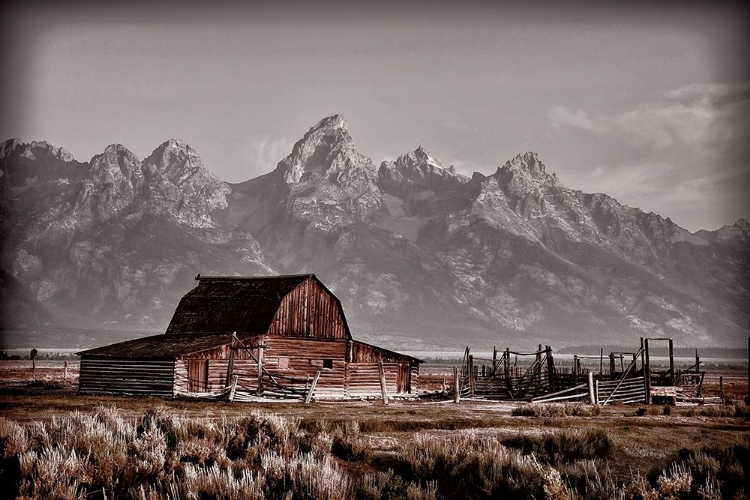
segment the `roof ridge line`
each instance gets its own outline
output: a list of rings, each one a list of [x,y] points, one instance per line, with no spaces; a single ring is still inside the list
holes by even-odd
[[[232,279],[243,280],[266,279],[284,278],[301,277],[313,277],[316,275],[313,273],[305,273],[301,274],[278,275],[266,276],[240,276],[218,275],[203,276],[199,274],[195,276],[195,280],[212,279]]]

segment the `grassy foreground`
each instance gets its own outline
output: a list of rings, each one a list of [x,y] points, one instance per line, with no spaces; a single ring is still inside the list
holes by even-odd
[[[33,421],[0,417],[0,494],[6,498],[239,499],[377,499],[502,498],[597,499],[691,499],[748,498],[750,447],[746,405],[680,409],[621,407],[603,416],[597,407],[570,405],[524,405],[503,414],[488,415],[488,406],[465,406],[458,415],[460,405],[395,404],[387,408],[369,403],[352,406],[350,413],[345,405],[280,406],[259,411],[245,405],[228,412],[215,411],[209,416],[197,416],[204,405],[191,403],[180,409],[151,402],[151,408],[120,408],[111,404],[60,412],[52,417]]]

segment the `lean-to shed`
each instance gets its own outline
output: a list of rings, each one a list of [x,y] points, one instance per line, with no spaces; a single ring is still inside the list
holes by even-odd
[[[219,393],[235,384],[237,395],[257,395],[277,397],[304,397],[317,377],[314,394],[316,398],[378,397],[381,393],[381,366],[389,395],[416,395],[418,386],[419,359],[353,340],[340,301],[313,274],[305,275],[266,277],[196,277],[198,285],[181,299],[165,334],[136,339],[81,352],[79,392],[86,393],[141,394],[166,396]]]

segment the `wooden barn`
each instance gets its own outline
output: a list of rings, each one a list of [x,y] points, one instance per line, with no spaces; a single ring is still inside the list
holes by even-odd
[[[79,389],[81,393],[132,394],[167,396],[232,394],[236,399],[250,399],[257,396],[302,398],[312,391],[315,398],[355,398],[380,397],[383,377],[389,396],[417,395],[420,360],[412,357],[353,340],[340,301],[312,274],[304,275],[264,277],[196,277],[198,285],[181,299],[165,334],[146,337],[80,352],[81,360]]]

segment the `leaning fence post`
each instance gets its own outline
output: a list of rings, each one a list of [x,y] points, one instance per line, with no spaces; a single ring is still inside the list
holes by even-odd
[[[236,374],[232,376],[232,381],[230,389],[229,397],[229,401],[232,403],[235,397],[235,393],[238,380],[238,374],[237,376]]]
[[[309,404],[310,402],[316,386],[321,373],[322,372],[318,371],[315,376],[308,392],[305,398],[305,404]]]
[[[457,367],[453,367],[454,387],[453,389],[454,403],[459,403],[460,399],[460,379],[458,369]]]
[[[378,364],[379,368],[379,372],[381,389],[383,404],[387,405],[389,404],[388,397],[385,374],[384,371],[383,362],[380,360]]]
[[[588,380],[589,400],[590,404],[596,404],[595,394],[594,387],[593,378],[593,374],[590,370],[588,373]]]

